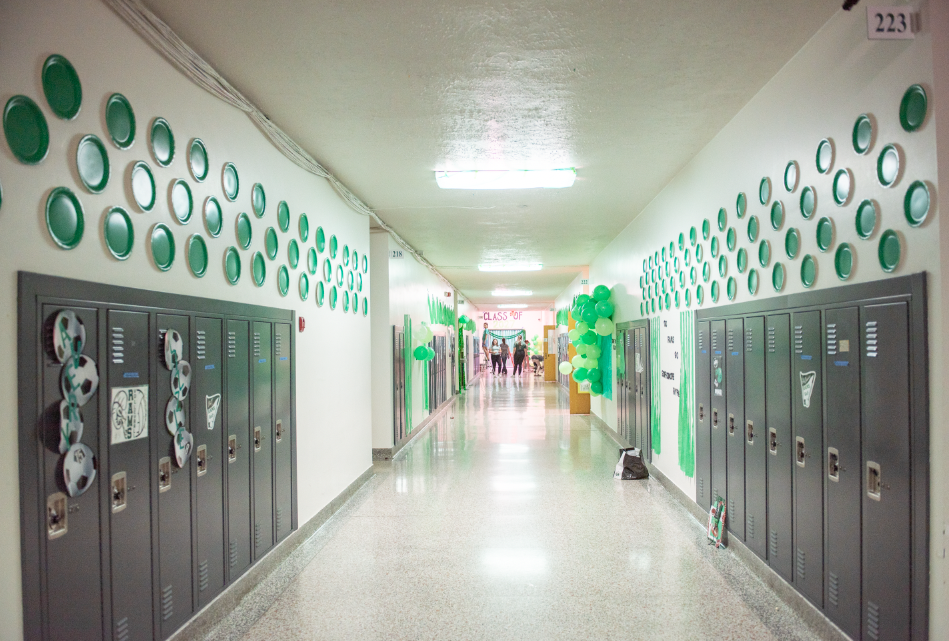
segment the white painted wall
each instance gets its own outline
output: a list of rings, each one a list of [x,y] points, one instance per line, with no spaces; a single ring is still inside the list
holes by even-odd
[[[291,233],[280,233],[279,263],[285,262],[287,243],[296,234],[297,216],[306,211],[311,225],[310,247],[318,225],[361,254],[369,250],[368,219],[349,210],[325,181],[303,171],[280,154],[241,112],[224,104],[183,77],[102,3],[91,0],[11,0],[0,4],[0,99],[5,103],[13,94],[27,94],[39,104],[50,126],[50,154],[39,166],[24,166],[14,159],[5,141],[0,142],[0,181],[3,187],[0,229],[0,359],[9,366],[0,370],[0,406],[6,411],[0,435],[0,523],[0,638],[22,637],[18,485],[16,340],[17,271],[22,270],[157,291],[292,309],[307,320],[307,330],[297,336],[297,407],[299,515],[303,524],[371,465],[369,359],[369,318],[316,307],[313,296],[303,303],[296,292],[300,269],[291,271],[291,295],[281,298],[276,287],[277,262],[269,262],[266,286],[257,289],[250,278],[250,252],[263,249],[264,228],[275,224],[277,201],[287,200],[292,216]],[[55,117],[46,104],[39,77],[42,63],[51,52],[65,55],[77,69],[83,88],[83,107],[76,119],[67,123]],[[80,246],[70,252],[56,248],[46,230],[43,213],[46,197],[52,187],[67,186],[77,194],[85,209],[86,231]],[[225,227],[219,239],[208,238],[199,214],[186,226],[177,225],[169,211],[167,191],[172,178],[187,179],[199,204],[212,193],[223,203]],[[263,221],[252,217],[254,236],[251,251],[241,251],[243,277],[237,287],[227,284],[222,266],[224,248],[236,244],[234,220],[239,211],[251,212],[250,195],[253,183],[262,182],[267,192],[267,211]],[[79,185],[74,162],[77,141],[89,132],[105,141],[112,167],[112,179],[103,194],[91,195]],[[126,207],[133,219],[137,241],[131,257],[125,262],[114,261],[105,249],[101,229],[102,212],[115,205]],[[112,92],[123,92],[135,110],[138,132],[132,149],[123,152],[113,146],[104,125],[104,102]],[[154,171],[159,197],[155,210],[142,214],[132,203],[127,186],[128,167],[137,160],[145,160]],[[144,242],[152,223],[165,221],[175,233],[179,253],[172,269],[164,274],[153,267]],[[177,153],[170,168],[159,168],[151,156],[146,132],[155,116],[166,117],[174,131]],[[203,280],[190,275],[183,252],[186,239],[197,231],[209,239],[210,268]],[[192,137],[201,137],[208,147],[211,169],[208,181],[198,184],[188,176],[185,150]],[[240,195],[234,204],[223,198],[220,173],[226,160],[236,163],[240,177]]]

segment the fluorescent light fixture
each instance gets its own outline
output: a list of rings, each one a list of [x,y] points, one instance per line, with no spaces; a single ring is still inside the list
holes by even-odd
[[[485,272],[505,272],[528,271],[537,271],[542,269],[542,263],[515,263],[493,263],[479,264],[478,269]]]
[[[576,176],[576,171],[573,167],[559,169],[531,170],[495,170],[435,171],[436,182],[441,189],[520,189],[543,188],[564,188],[573,186]]]
[[[532,295],[532,290],[517,290],[497,289],[492,291],[492,296],[501,296],[505,297],[512,296],[528,296]]]
[[[508,309],[523,309],[529,306],[526,304],[499,304],[497,308]]]

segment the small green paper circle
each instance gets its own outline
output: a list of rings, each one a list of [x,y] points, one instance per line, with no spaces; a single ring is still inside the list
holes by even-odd
[[[691,308],[692,298],[691,290],[686,289],[684,292],[684,299],[686,308]]]
[[[298,224],[300,241],[306,243],[309,237],[309,223],[307,215],[305,213],[301,213]]]
[[[691,250],[687,248],[684,252],[683,264],[686,268],[687,267],[691,265]]]
[[[748,221],[747,228],[747,236],[749,241],[753,243],[757,241],[759,232],[759,222],[757,216],[751,216]]]
[[[906,91],[901,101],[900,110],[900,123],[904,130],[908,132],[914,132],[921,128],[925,120],[928,106],[928,101],[926,91],[921,85],[916,84],[909,87]]]
[[[725,277],[727,273],[727,260],[726,256],[722,255],[719,259],[718,264],[718,272],[721,277]]]
[[[681,233],[678,236],[678,248],[680,251],[684,249],[685,245],[685,240],[684,235],[685,234]]]
[[[780,229],[783,225],[784,219],[784,208],[781,201],[775,201],[771,207],[770,220],[772,228],[776,231]]]
[[[352,271],[346,273],[346,282],[348,290],[353,291],[355,284],[355,279]]]
[[[768,240],[762,240],[759,246],[758,253],[759,263],[762,268],[766,268],[769,264],[771,259],[771,248]]]
[[[791,228],[786,232],[785,243],[785,248],[787,257],[792,260],[796,258],[800,250],[800,242],[801,240],[799,231],[795,228]]]
[[[198,234],[194,234],[189,238],[188,247],[188,259],[189,267],[194,276],[199,278],[203,277],[206,273],[208,265],[208,251],[204,238]]]
[[[231,285],[235,285],[239,282],[241,274],[241,260],[238,252],[235,247],[231,246],[225,251],[224,258],[224,265],[225,275],[228,281]]]
[[[727,214],[725,208],[720,208],[717,217],[717,225],[719,231],[724,231],[726,227],[727,223]]]
[[[661,258],[664,264],[667,259],[666,254],[666,250],[664,246],[661,250]]]
[[[713,259],[718,257],[720,248],[719,241],[717,237],[712,237],[710,245],[710,254]]]
[[[325,290],[323,282],[317,281],[314,288],[315,290],[315,301],[318,307],[322,307],[324,303],[325,295]]]
[[[748,259],[747,252],[745,248],[741,248],[738,252],[736,260],[737,267],[740,274],[745,272],[747,267]]]
[[[261,287],[264,283],[266,275],[266,263],[261,252],[258,251],[253,254],[252,261],[252,274],[253,280],[256,286]]]
[[[151,170],[145,162],[139,161],[133,165],[130,175],[130,186],[134,199],[142,211],[148,212],[154,207],[156,200],[156,189],[154,179]]]
[[[153,120],[150,132],[151,151],[154,159],[157,164],[162,167],[167,167],[172,163],[175,153],[175,143],[173,134],[170,125],[164,118],[157,117]]]
[[[223,213],[219,202],[214,196],[210,196],[205,200],[204,212],[204,216],[206,228],[210,236],[214,238],[219,237],[223,228]]]
[[[307,252],[307,270],[311,275],[315,275],[318,270],[318,256],[315,248],[310,247]]]
[[[743,218],[746,212],[747,206],[747,198],[744,192],[740,192],[736,199],[736,212],[739,219]]]
[[[834,149],[833,144],[830,140],[825,138],[819,142],[817,149],[815,161],[817,170],[822,174],[828,174],[833,165],[834,155]]]
[[[849,202],[852,190],[852,179],[849,170],[845,169],[840,169],[835,175],[833,185],[833,195],[835,203],[839,206],[842,206]]]
[[[338,242],[335,235],[330,237],[329,250],[330,258],[335,259],[337,254],[338,248]]]
[[[931,201],[930,190],[925,182],[917,180],[913,182],[907,190],[904,200],[904,214],[907,221],[912,227],[920,227],[926,220],[930,211]]]
[[[281,296],[288,296],[290,282],[289,271],[286,265],[279,265],[277,276],[278,290]]]
[[[331,310],[335,310],[337,303],[338,295],[337,290],[335,286],[331,286],[329,294],[329,306]]]
[[[324,232],[322,227],[318,227],[316,231],[315,238],[315,242],[317,251],[321,253],[325,250],[326,241]]]
[[[711,275],[711,267],[709,263],[703,263],[702,273],[703,281],[707,283],[710,279]]]
[[[25,96],[19,95],[10,98],[6,104],[3,116],[3,126],[8,145],[16,158],[24,164],[33,165],[38,164],[44,160],[48,152],[50,140],[48,126],[40,109],[33,100]]]
[[[232,202],[237,199],[239,192],[240,185],[239,176],[235,165],[231,162],[227,162],[223,167],[222,172],[222,187],[226,198]]]
[[[704,302],[704,290],[702,285],[698,285],[696,288],[696,292],[695,297],[697,306],[701,306]]]
[[[342,307],[342,311],[345,313],[349,312],[350,304],[350,297],[349,292],[345,291],[342,292],[343,302]]]
[[[877,166],[877,176],[880,183],[883,187],[890,187],[895,184],[899,176],[901,163],[899,149],[894,145],[890,144],[885,146],[878,157]]]
[[[748,290],[751,295],[755,295],[757,292],[759,284],[759,278],[757,270],[753,268],[749,272],[747,282]]]
[[[348,245],[344,245],[343,250],[343,255],[342,259],[343,265],[348,267],[350,263],[350,250]]]
[[[83,185],[92,193],[101,193],[107,185],[110,177],[110,164],[105,146],[97,136],[90,134],[83,137],[80,141],[77,148],[76,159],[77,172]]]
[[[357,273],[357,290],[362,293],[363,287],[363,276],[360,272],[358,275]]]
[[[800,199],[800,210],[801,214],[804,219],[809,219],[813,216],[816,209],[816,193],[812,186],[807,186],[802,191]]]
[[[105,215],[103,221],[103,233],[108,250],[116,259],[122,261],[127,259],[130,255],[134,246],[134,228],[129,214],[122,207],[112,207]]]
[[[170,199],[172,212],[176,219],[182,224],[186,224],[190,221],[193,211],[193,197],[189,186],[184,180],[178,179],[172,182],[170,189]]]
[[[329,259],[324,259],[323,266],[323,278],[325,282],[329,283],[332,279],[332,267],[331,263]]]
[[[175,259],[176,250],[174,237],[170,229],[164,223],[158,223],[153,226],[150,238],[150,244],[152,256],[155,265],[160,271],[167,272],[172,266]]]
[[[698,277],[697,267],[692,267],[689,274],[690,282],[691,285],[695,285],[697,281]]]
[[[729,301],[733,301],[737,294],[737,281],[733,276],[727,279],[726,292]]]
[[[834,225],[832,220],[828,217],[823,217],[818,222],[816,233],[817,244],[820,252],[827,252],[833,246],[834,232]]]
[[[337,285],[342,289],[344,282],[344,273],[343,269],[341,265],[337,265],[336,272],[336,279]]]
[[[136,122],[133,110],[129,102],[123,95],[116,93],[111,95],[106,104],[106,122],[108,131],[113,142],[119,149],[126,150],[133,145],[136,133]]]
[[[734,251],[737,245],[737,233],[734,227],[728,229],[726,236],[726,244],[729,251]]]
[[[263,186],[259,183],[255,183],[251,191],[252,207],[253,211],[256,217],[260,218],[264,215],[266,208],[266,196]]]
[[[279,201],[277,212],[278,223],[280,230],[284,232],[289,232],[290,216],[289,208],[286,201]]]
[[[62,249],[73,249],[78,245],[82,238],[84,231],[84,215],[81,203],[75,194],[66,187],[59,187],[52,190],[47,199],[45,211],[46,224],[49,233],[54,242]]]
[[[868,199],[861,202],[857,209],[855,220],[856,231],[859,237],[863,239],[869,239],[873,234],[875,230],[877,221],[877,213],[875,205],[873,201]]]
[[[804,256],[801,266],[801,281],[805,288],[809,288],[813,286],[817,276],[817,265],[816,261],[812,255],[809,254]]]
[[[201,139],[196,138],[191,141],[189,152],[189,168],[194,179],[198,182],[202,182],[207,178],[209,170],[209,161],[206,147]]]
[[[775,292],[779,292],[783,289],[785,281],[785,267],[779,262],[774,265],[772,272],[772,284]]]
[[[765,177],[761,179],[759,186],[759,203],[766,206],[770,201],[771,197],[771,182],[769,177]]]
[[[704,258],[704,251],[702,245],[698,244],[695,249],[695,258],[698,263],[703,262]]]
[[[881,267],[885,272],[890,273],[896,270],[900,261],[902,251],[900,239],[896,232],[892,230],[886,230],[881,236],[878,251],[878,257]]]
[[[288,261],[291,269],[296,269],[299,263],[299,245],[295,239],[291,239],[288,244]]]
[[[720,295],[720,290],[719,285],[717,281],[713,281],[711,284],[711,298],[713,303],[717,303],[719,299]]]
[[[271,260],[275,260],[278,252],[278,239],[276,231],[273,227],[268,227],[265,233],[265,248],[268,256]]]
[[[309,293],[309,278],[305,272],[300,274],[299,285],[299,291],[300,297],[302,301],[306,301],[308,297]]]
[[[861,114],[855,122],[852,135],[852,142],[855,153],[862,155],[868,152],[872,143],[873,129],[872,122],[867,114]]]
[[[851,275],[854,261],[854,251],[852,246],[848,243],[843,243],[839,245],[835,255],[835,270],[839,279],[843,281],[848,280]]]
[[[784,184],[786,191],[790,193],[794,191],[797,187],[799,174],[797,162],[792,160],[787,165],[784,174]]]
[[[252,225],[249,217],[246,213],[242,212],[237,216],[236,223],[236,236],[239,246],[243,249],[248,249],[252,241]]]
[[[690,244],[694,247],[697,242],[697,231],[694,226],[690,228],[689,234],[689,238]]]
[[[710,233],[711,228],[710,223],[708,219],[704,219],[702,225],[702,234],[703,240],[708,240]]]
[[[53,54],[46,59],[41,74],[44,93],[48,104],[55,115],[64,120],[72,120],[77,116],[80,110],[82,101],[82,88],[78,75],[69,60],[58,54]]]

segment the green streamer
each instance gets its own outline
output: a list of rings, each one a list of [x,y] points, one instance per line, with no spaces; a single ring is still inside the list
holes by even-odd
[[[466,390],[466,369],[467,363],[465,351],[465,338],[463,332],[458,332],[458,361],[459,365],[458,369],[459,373],[459,390]]]
[[[660,364],[659,359],[660,339],[660,321],[658,317],[649,319],[650,341],[650,373],[651,395],[650,403],[651,407],[651,430],[652,450],[657,454],[661,454],[661,410],[660,387]]]
[[[612,390],[613,386],[612,379],[612,360],[613,344],[612,335],[608,336],[598,336],[598,344],[601,349],[601,354],[598,360],[598,368],[601,374],[601,380],[603,387],[602,396],[609,400],[613,398]]]
[[[688,478],[694,477],[695,463],[694,434],[694,351],[693,347],[694,333],[694,312],[684,310],[680,315],[680,377],[679,400],[678,442],[679,466]]]

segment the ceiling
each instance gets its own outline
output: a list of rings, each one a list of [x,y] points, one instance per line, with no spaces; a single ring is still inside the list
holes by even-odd
[[[647,205],[678,171],[744,106],[839,8],[839,0],[787,0],[780,2],[673,0],[511,0],[488,3],[465,0],[348,0],[144,0],[145,4],[275,122],[341,180],[435,266],[476,305],[495,305],[494,287],[531,289],[532,298],[507,302],[549,303]],[[578,179],[571,189],[502,191],[439,190],[433,177],[436,169],[552,168],[577,167]],[[499,260],[539,261],[546,267],[538,272],[480,273],[477,264]]]

